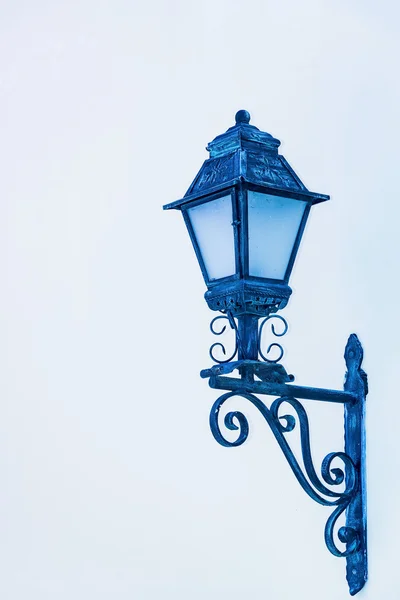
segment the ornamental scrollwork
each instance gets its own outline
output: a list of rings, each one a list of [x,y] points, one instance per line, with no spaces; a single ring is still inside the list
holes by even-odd
[[[229,178],[229,175],[233,169],[233,158],[231,154],[226,157],[221,157],[213,159],[209,159],[205,164],[202,169],[197,180],[194,185],[192,192],[196,190],[201,189],[206,186],[211,186],[220,183]]]
[[[340,542],[346,544],[345,551],[339,548],[335,539],[335,528],[338,520],[358,492],[359,486],[359,479],[357,470],[351,458],[343,452],[333,452],[328,454],[322,462],[319,476],[316,471],[313,463],[310,446],[310,435],[308,418],[304,407],[297,399],[290,397],[281,397],[275,400],[269,409],[256,395],[243,391],[232,391],[224,394],[218,398],[211,409],[210,418],[210,425],[212,433],[217,442],[223,446],[230,447],[240,446],[247,440],[249,432],[249,424],[245,415],[239,411],[231,411],[225,414],[223,421],[226,428],[231,431],[238,431],[237,439],[230,441],[222,433],[219,421],[220,411],[225,402],[235,395],[241,397],[252,403],[259,411],[267,422],[296,478],[306,493],[314,500],[320,504],[334,508],[325,526],[325,541],[328,549],[334,556],[347,557],[357,552],[360,542],[360,534],[355,528],[346,526],[338,528],[337,536]],[[293,431],[298,421],[299,426],[301,447],[304,469],[300,465],[286,439],[285,435]],[[279,411],[283,403],[289,404],[296,413],[297,418],[291,414],[279,415]],[[343,468],[332,466],[335,460],[340,460],[343,464]],[[340,491],[333,489],[341,484],[345,487]]]
[[[216,342],[212,344],[209,350],[209,354],[211,359],[215,362],[219,364],[227,363],[233,360],[236,355],[238,351],[237,328],[236,323],[233,316],[229,313],[215,317],[210,324],[210,330],[214,335],[219,336],[223,334],[226,330],[227,325],[223,325],[221,329],[216,329],[216,325],[217,321],[227,320],[230,326],[235,332],[235,344],[233,353],[227,358],[222,359],[217,357],[214,352],[216,348],[219,348],[223,355],[226,356],[227,352],[224,344],[220,342]],[[221,322],[217,325],[221,326]]]
[[[248,153],[248,169],[256,179],[267,182],[280,187],[287,187],[295,189],[301,189],[301,186],[285,165],[281,161],[279,156],[275,157],[270,155],[263,155],[261,156]]]
[[[266,352],[266,355],[263,352],[262,348],[263,330],[266,323],[270,322],[271,326],[271,330],[274,336],[278,337],[282,337],[287,333],[288,329],[288,323],[282,316],[273,314],[267,317],[261,321],[259,328],[258,335],[258,352],[261,358],[265,361],[271,363],[278,363],[282,358],[284,354],[284,350],[281,344],[274,342],[269,345]],[[274,323],[271,323],[272,319],[276,319],[283,324],[283,328],[281,332],[276,329]],[[266,356],[274,349],[278,350],[278,356],[274,358]]]

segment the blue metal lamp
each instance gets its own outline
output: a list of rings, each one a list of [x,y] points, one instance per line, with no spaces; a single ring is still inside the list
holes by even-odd
[[[221,312],[211,322],[211,332],[220,336],[226,328],[216,329],[216,321],[226,320],[235,333],[235,350],[227,359],[224,344],[217,342],[210,347],[210,356],[218,365],[200,372],[203,378],[208,378],[211,388],[227,390],[213,405],[210,417],[211,430],[217,442],[228,447],[240,446],[247,438],[249,427],[245,415],[236,411],[227,413],[222,421],[227,429],[240,431],[234,442],[225,439],[220,427],[220,409],[231,396],[241,396],[257,407],[268,423],[298,481],[309,496],[319,503],[334,508],[325,526],[325,543],[334,556],[346,557],[349,589],[353,596],[364,586],[367,576],[365,479],[364,474],[365,452],[364,416],[367,379],[361,368],[363,350],[355,333],[350,336],[345,351],[347,370],[344,391],[320,389],[292,385],[294,379],[279,362],[283,355],[283,347],[277,343],[270,344],[265,355],[262,349],[263,326],[273,318],[283,322],[283,331],[279,334],[272,324],[272,333],[277,336],[283,336],[289,328],[284,318],[274,313],[286,306],[292,291],[288,283],[307,220],[313,205],[329,200],[329,196],[312,192],[307,189],[278,150],[279,140],[251,125],[249,112],[241,109],[236,115],[236,124],[209,144],[210,159],[206,160],[183,198],[163,208],[181,210],[207,287],[205,298],[211,310]],[[345,452],[332,452],[323,460],[320,478],[314,467],[311,454],[307,413],[298,398],[344,404],[345,436]],[[279,415],[283,403],[291,405],[297,415],[300,430],[304,469],[299,465],[285,437],[297,426],[294,415]],[[277,397],[268,408],[255,394]],[[217,346],[224,353],[223,359],[214,356]],[[345,514],[345,524],[338,529],[337,520]],[[273,349],[278,349],[278,356],[273,359],[268,356]],[[240,378],[226,377],[235,370],[239,372]],[[333,464],[341,460],[344,470]]]

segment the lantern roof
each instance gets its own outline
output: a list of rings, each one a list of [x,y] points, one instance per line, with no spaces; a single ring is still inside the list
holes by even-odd
[[[211,156],[204,163],[185,195],[182,199],[164,206],[164,210],[173,209],[178,209],[187,203],[206,195],[217,192],[240,182],[245,182],[269,188],[271,192],[284,193],[310,200],[314,204],[328,200],[329,196],[312,192],[308,190],[283,156],[277,152],[281,142],[268,133],[260,130],[250,123],[250,114],[245,110],[241,110],[236,113],[234,126],[230,127],[226,132],[218,136],[206,147]]]

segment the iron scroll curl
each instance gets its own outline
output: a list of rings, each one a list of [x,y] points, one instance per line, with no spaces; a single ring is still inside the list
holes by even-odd
[[[222,360],[217,358],[214,354],[214,349],[219,347],[223,354],[226,355],[226,349],[224,344],[220,342],[216,342],[212,344],[209,350],[209,355],[211,359],[215,362],[219,364],[224,364],[229,362],[233,360],[236,355],[238,351],[237,331],[237,327],[233,317],[229,313],[226,315],[218,315],[217,317],[213,318],[210,324],[210,329],[213,334],[219,336],[223,334],[227,328],[225,324],[220,331],[217,331],[214,324],[219,320],[224,319],[228,321],[230,326],[235,332],[235,347],[233,353],[227,358]]]
[[[340,550],[335,541],[335,532],[337,521],[346,509],[358,491],[359,481],[357,470],[350,457],[343,452],[333,452],[328,454],[321,463],[321,478],[317,474],[312,459],[310,446],[309,423],[305,409],[297,399],[290,397],[281,397],[275,400],[269,409],[257,396],[247,392],[234,391],[223,394],[215,401],[210,413],[210,426],[213,436],[220,445],[227,447],[234,447],[242,445],[248,439],[249,429],[249,424],[246,416],[241,411],[229,411],[222,420],[227,430],[238,431],[238,437],[234,441],[229,440],[223,435],[220,425],[220,411],[225,402],[235,395],[241,397],[252,403],[259,411],[267,422],[297,480],[306,493],[315,501],[322,505],[335,507],[327,521],[325,528],[325,542],[328,549],[333,555],[340,557],[346,557],[358,551],[360,540],[359,532],[351,527],[340,527],[337,533],[339,541],[346,544],[346,550]],[[295,457],[284,435],[294,430],[296,423],[296,417],[289,414],[278,416],[279,409],[285,402],[295,410],[300,429],[301,450],[304,464],[304,471]],[[345,469],[332,466],[335,459],[341,460]],[[343,491],[334,490],[327,486],[334,487],[344,483]]]
[[[262,349],[262,336],[264,327],[267,322],[273,319],[277,319],[281,321],[284,326],[283,331],[279,333],[275,328],[274,323],[271,323],[271,330],[274,336],[278,337],[282,337],[287,333],[288,329],[288,324],[286,320],[280,315],[272,314],[263,319],[259,327],[258,336],[258,352],[262,359],[267,362],[272,363],[278,363],[283,358],[284,352],[282,345],[276,342],[273,342],[268,346],[266,354],[268,355],[273,348],[277,348],[279,350],[279,354],[277,358],[273,359],[269,358],[263,354]]]

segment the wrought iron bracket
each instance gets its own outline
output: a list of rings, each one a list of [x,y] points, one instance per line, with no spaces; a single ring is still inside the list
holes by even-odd
[[[299,386],[292,384],[293,376],[289,376],[281,365],[261,363],[257,360],[243,360],[217,365],[200,373],[203,378],[209,378],[209,387],[227,391],[215,401],[210,414],[210,425],[212,433],[217,442],[226,447],[240,446],[246,441],[249,431],[248,420],[243,413],[236,411],[226,413],[222,422],[228,430],[239,432],[236,440],[231,441],[222,434],[220,411],[226,401],[235,396],[245,398],[257,408],[267,422],[300,485],[313,500],[333,509],[326,523],[324,536],[327,547],[334,556],[347,558],[347,580],[351,596],[361,590],[367,579],[366,498],[365,465],[365,400],[368,392],[366,375],[361,367],[363,356],[362,346],[354,333],[349,338],[344,354],[347,370],[343,391]],[[306,411],[299,398],[344,404],[344,451],[329,453],[323,460],[319,476],[314,466],[310,447],[309,424]],[[279,415],[281,406],[286,403],[294,409],[299,424],[303,467],[299,464],[286,438],[296,425],[296,419],[292,414]],[[276,396],[269,408],[255,394]],[[345,513],[345,524],[336,531],[337,520]],[[235,368],[241,373],[241,378],[227,377]],[[334,462],[341,461],[344,469],[334,466]],[[343,548],[337,546],[336,535]],[[336,487],[342,485],[341,491]]]

